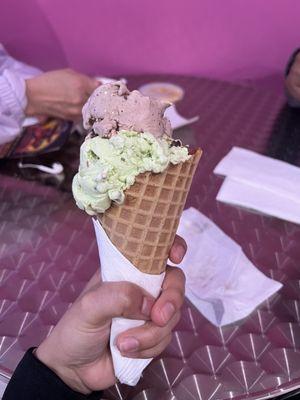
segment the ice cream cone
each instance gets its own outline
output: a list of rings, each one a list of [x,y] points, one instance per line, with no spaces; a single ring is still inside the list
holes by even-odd
[[[156,174],[149,172],[137,176],[135,182],[125,193],[125,200],[123,204],[119,205],[114,204],[102,214],[97,215],[99,220],[111,241],[126,258],[141,271],[150,274],[160,274],[165,270],[169,252],[174,240],[178,225],[195,172],[202,152],[199,148],[187,161],[174,165],[169,165],[167,169],[161,173]]]

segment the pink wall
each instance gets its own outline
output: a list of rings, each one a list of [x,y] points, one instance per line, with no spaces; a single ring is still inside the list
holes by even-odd
[[[274,75],[280,75],[291,51],[300,44],[300,0],[294,0],[47,0],[0,0],[0,39],[15,56],[28,62],[46,69],[69,66],[90,74],[117,74],[155,72],[165,72],[201,75],[225,79],[259,79]]]

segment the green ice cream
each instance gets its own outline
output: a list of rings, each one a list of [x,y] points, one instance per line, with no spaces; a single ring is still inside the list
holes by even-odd
[[[155,173],[159,173],[165,170],[169,164],[177,164],[185,161],[190,158],[187,148],[182,146],[171,146],[172,141],[169,137],[155,138],[151,133],[139,133],[132,131],[121,131],[117,134],[109,138],[103,138],[99,136],[89,138],[82,144],[80,152],[80,161],[79,172],[74,176],[72,188],[74,197],[76,201],[77,206],[91,215],[102,213],[110,207],[112,201],[121,205],[125,198],[124,191],[134,184],[136,176],[144,172],[149,171]]]

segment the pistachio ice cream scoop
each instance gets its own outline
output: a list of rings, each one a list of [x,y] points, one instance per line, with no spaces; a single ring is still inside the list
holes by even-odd
[[[80,154],[80,164],[78,173],[74,176],[72,189],[77,206],[91,215],[101,214],[111,206],[112,202],[122,204],[125,196],[124,191],[134,184],[136,176],[147,171],[155,173],[160,173],[166,169],[170,163],[174,165],[189,159],[188,150],[185,146],[174,146],[172,141],[169,137],[155,138],[151,133],[142,133],[131,131],[121,131],[116,135],[106,138],[98,136],[87,139],[81,147]]]

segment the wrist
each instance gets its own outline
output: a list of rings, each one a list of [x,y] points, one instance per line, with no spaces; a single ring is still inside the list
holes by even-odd
[[[37,349],[35,349],[33,353],[35,357],[50,369],[71,389],[82,394],[87,395],[92,392],[83,382],[80,377],[77,373],[75,369],[64,365],[55,355],[53,351],[48,351],[43,342]]]
[[[39,97],[40,97],[38,86],[36,83],[36,77],[25,80],[25,91],[26,95],[27,103],[25,110],[25,115],[28,116],[32,116],[41,114],[41,111],[38,106],[40,103]]]

